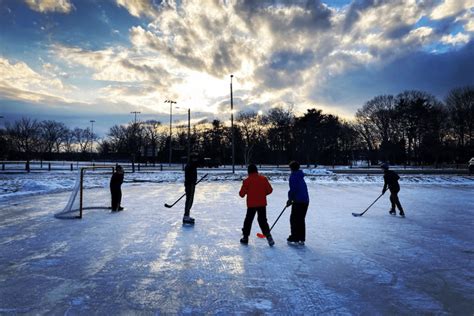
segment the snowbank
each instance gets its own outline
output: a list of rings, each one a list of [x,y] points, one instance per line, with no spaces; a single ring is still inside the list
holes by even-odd
[[[326,170],[328,169],[320,168],[316,168],[314,169],[303,169],[303,171],[305,174],[306,175],[329,175],[334,174],[333,172]]]
[[[27,195],[51,193],[72,190],[77,179],[77,172],[44,172],[40,173],[20,174],[0,174],[0,199],[12,198]],[[326,184],[334,183],[347,184],[383,184],[383,177],[379,175],[347,174],[336,174],[326,169],[314,168],[316,169],[303,169],[307,183]],[[400,181],[402,185],[409,184],[432,185],[474,185],[474,177],[447,175],[402,175]],[[183,171],[166,171],[164,172],[148,172],[126,173],[125,178],[125,185],[133,183],[184,183]],[[209,173],[204,182],[224,182],[231,181],[240,182],[247,176],[247,172],[239,170],[234,174],[220,170],[199,170],[199,176]],[[107,187],[109,182],[109,175],[96,175],[85,178],[84,184],[85,188]],[[262,172],[273,183],[288,182],[289,172],[278,170],[271,170]]]

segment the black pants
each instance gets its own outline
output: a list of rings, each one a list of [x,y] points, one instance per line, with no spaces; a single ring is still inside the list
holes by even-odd
[[[248,208],[247,211],[242,230],[244,236],[249,236],[254,218],[256,213],[258,214],[258,222],[262,232],[265,236],[269,236],[270,234],[270,229],[267,221],[266,214],[266,207],[264,206],[262,207]]]
[[[391,210],[395,211],[395,207],[398,207],[399,211],[402,211],[403,213],[403,209],[399,200],[398,195],[399,190],[390,190],[391,195],[390,193]]]
[[[300,203],[294,202],[292,206],[290,218],[291,234],[289,239],[293,241],[305,241],[305,232],[306,234],[305,225],[305,219],[309,203]]]
[[[188,216],[190,215],[190,211],[193,204],[195,189],[195,184],[191,184],[189,185],[185,185],[185,189],[186,197],[185,207],[184,216]]]
[[[111,204],[112,210],[118,210],[121,204],[122,192],[120,187],[116,188],[111,187],[110,189],[111,193]]]

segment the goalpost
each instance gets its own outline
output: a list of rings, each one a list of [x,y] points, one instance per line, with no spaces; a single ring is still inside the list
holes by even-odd
[[[84,199],[84,183],[86,179],[91,181],[94,176],[101,177],[101,181],[106,174],[108,177],[105,181],[108,185],[108,181],[115,170],[115,166],[107,166],[95,166],[81,167],[78,173],[74,187],[66,206],[61,212],[55,214],[55,218],[66,219],[81,219],[83,216],[83,210],[88,209],[110,209],[110,206],[104,206],[106,202],[110,203],[110,198],[106,199],[102,204],[102,206],[86,206]],[[104,180],[99,186],[104,186]]]

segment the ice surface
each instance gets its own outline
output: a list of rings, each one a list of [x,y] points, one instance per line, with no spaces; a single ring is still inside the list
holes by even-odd
[[[255,235],[259,230],[255,220],[249,246],[239,245],[240,231],[245,213],[245,201],[237,195],[241,182],[214,179],[198,184],[192,215],[197,219],[194,227],[182,227],[183,200],[170,210],[162,205],[173,202],[183,193],[183,186],[177,173],[175,182],[131,182],[123,185],[123,204],[127,210],[117,213],[100,210],[87,210],[82,220],[58,220],[53,215],[67,203],[69,192],[5,198],[0,201],[0,314],[124,314],[147,313],[214,314],[253,313],[298,314],[459,314],[472,315],[474,311],[474,247],[473,242],[474,200],[471,184],[425,185],[410,181],[403,183],[400,198],[408,217],[404,219],[388,215],[388,195],[384,196],[363,217],[355,218],[350,213],[363,211],[381,192],[381,182],[308,182],[311,201],[307,219],[307,241],[304,247],[287,246],[286,239],[289,233],[289,212],[284,214],[272,233],[276,242],[273,248]],[[269,197],[268,216],[271,225],[286,202],[287,184],[282,182],[273,181],[274,193]],[[108,190],[94,188],[85,193],[94,204],[110,201]]]

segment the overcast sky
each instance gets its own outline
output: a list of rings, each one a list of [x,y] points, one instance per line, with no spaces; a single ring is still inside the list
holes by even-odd
[[[300,114],[312,106],[349,119],[368,99],[381,94],[396,94],[406,89],[421,89],[443,99],[450,88],[474,84],[474,0],[416,0],[238,1],[80,0],[0,0],[0,114],[3,122],[23,116],[61,120],[71,126],[88,127],[90,118],[96,120],[96,131],[103,133],[114,124],[122,124],[133,120],[132,111],[140,111],[139,119],[157,119],[165,123],[169,122],[169,105],[163,101],[170,99],[177,101],[173,119],[183,119],[187,108],[191,108],[193,120],[220,118],[227,121],[230,114],[230,74],[234,75],[234,103],[237,110],[267,110],[275,106],[292,107]]]

